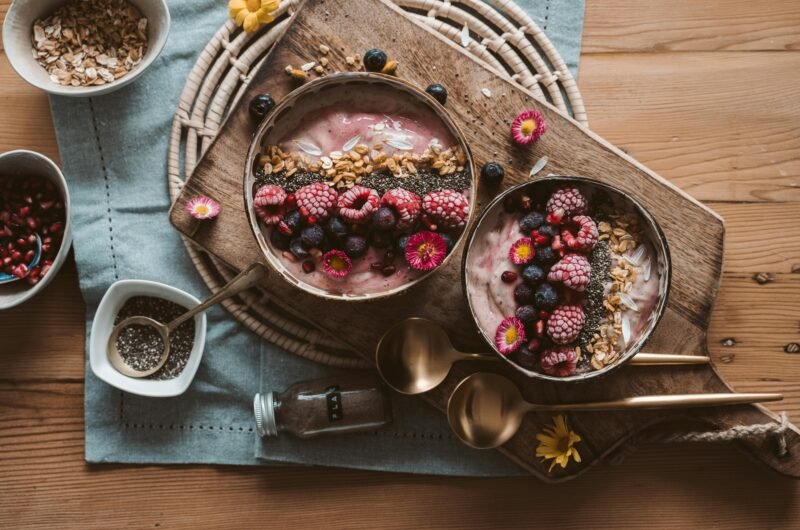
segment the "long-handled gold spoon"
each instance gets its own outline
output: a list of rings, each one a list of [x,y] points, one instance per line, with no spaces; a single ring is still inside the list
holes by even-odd
[[[454,362],[466,360],[499,361],[499,357],[494,355],[460,352],[453,347],[447,334],[443,328],[434,322],[423,318],[409,318],[393,326],[382,338],[376,350],[376,362],[378,370],[386,383],[398,392],[411,395],[427,392],[442,383],[447,376]],[[628,364],[639,365],[688,364],[704,364],[710,362],[707,356],[639,353],[630,360]]]
[[[254,264],[240,273],[216,293],[200,304],[168,323],[164,324],[148,317],[140,316],[133,316],[125,319],[114,326],[108,340],[108,357],[113,367],[121,373],[130,377],[141,378],[153,374],[163,367],[169,356],[170,349],[169,334],[180,325],[219,302],[235,295],[261,281],[267,274],[267,268],[260,264]],[[118,349],[117,344],[119,334],[123,329],[133,325],[148,326],[156,330],[161,339],[162,347],[161,356],[154,366],[146,370],[138,370],[125,362]]]
[[[687,408],[744,404],[783,400],[783,395],[774,393],[729,393],[687,394],[638,396],[609,401],[578,403],[536,404],[526,401],[515,384],[501,375],[483,372],[473,374],[460,382],[449,399],[447,410],[448,421],[453,432],[467,445],[481,449],[495,448],[507,442],[517,431],[526,412],[560,412]]]

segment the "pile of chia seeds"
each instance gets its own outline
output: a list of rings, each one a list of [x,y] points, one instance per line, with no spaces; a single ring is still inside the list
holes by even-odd
[[[592,337],[597,331],[605,318],[604,295],[604,284],[607,280],[607,274],[612,264],[610,249],[607,241],[600,241],[595,246],[589,256],[589,260],[592,272],[585,293],[586,297],[585,308],[585,325],[578,337],[577,341],[582,351],[586,351],[586,346],[590,344]],[[581,359],[581,365],[589,363],[591,355],[583,355]]]
[[[154,366],[160,358],[163,344],[158,331],[148,326],[133,325],[127,327],[121,331],[117,341],[117,346],[125,363],[140,371]],[[166,364],[155,373],[147,377],[149,379],[164,380],[176,378],[184,369],[194,345],[195,325],[194,319],[190,319],[171,332],[169,336],[170,352]],[[160,298],[143,296],[137,296],[127,300],[115,318],[115,324],[129,317],[136,316],[144,316],[166,324],[187,311],[183,306]]]
[[[298,171],[291,176],[286,178],[286,170],[269,174],[264,174],[262,166],[256,164],[256,170],[255,174],[256,180],[256,189],[268,184],[276,185],[282,188],[288,193],[294,193],[302,187],[323,180],[322,176],[318,173]]]

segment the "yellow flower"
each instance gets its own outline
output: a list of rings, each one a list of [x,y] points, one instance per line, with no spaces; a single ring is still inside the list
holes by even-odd
[[[241,26],[247,32],[254,32],[258,30],[261,24],[272,22],[274,19],[273,13],[278,10],[280,4],[280,0],[229,0],[229,12],[231,17],[235,22],[237,26]]]
[[[569,429],[565,416],[561,415],[553,417],[553,425],[544,426],[544,432],[536,435],[539,444],[536,450],[536,456],[541,457],[543,461],[552,459],[553,461],[548,470],[550,473],[557,463],[565,469],[571,457],[577,462],[581,462],[580,456],[574,445],[581,441],[581,437]]]

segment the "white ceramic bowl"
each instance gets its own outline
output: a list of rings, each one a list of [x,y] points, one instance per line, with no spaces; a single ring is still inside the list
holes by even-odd
[[[31,39],[33,24],[37,19],[48,16],[66,0],[14,0],[7,12],[3,26],[3,47],[11,65],[20,77],[32,85],[52,94],[77,97],[95,96],[112,92],[132,82],[144,72],[161,52],[168,38],[170,23],[170,14],[165,0],[129,0],[148,20],[148,48],[142,61],[127,75],[115,81],[101,86],[81,87],[63,86],[50,80],[48,73],[38,63],[31,53],[32,46]]]
[[[18,281],[7,284],[0,285],[0,310],[7,309],[21,304],[34,296],[48,285],[56,275],[66,259],[72,243],[71,224],[71,210],[70,199],[66,181],[61,171],[53,161],[41,154],[25,150],[18,150],[0,154],[0,174],[11,176],[28,177],[44,177],[54,183],[64,201],[66,220],[62,243],[58,253],[50,269],[40,282],[33,286],[29,285],[26,281]]]
[[[160,298],[176,303],[190,309],[201,303],[197,298],[183,291],[165,284],[143,280],[121,280],[111,285],[100,302],[93,321],[90,338],[89,351],[91,369],[98,378],[119,389],[134,394],[151,397],[172,397],[184,393],[194,378],[202,359],[206,337],[207,319],[204,313],[195,316],[195,328],[194,345],[186,365],[181,373],[173,379],[161,380],[128,377],[117,371],[110,363],[107,353],[107,344],[116,316],[126,301],[135,296],[148,296]]]

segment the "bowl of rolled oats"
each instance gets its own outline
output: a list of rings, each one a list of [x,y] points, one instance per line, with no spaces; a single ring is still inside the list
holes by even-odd
[[[148,68],[163,49],[169,33],[170,17],[165,0],[14,0],[9,9],[3,25],[3,46],[13,68],[25,81],[51,94],[79,97],[100,95],[114,91],[132,82]]]
[[[481,334],[499,356],[526,376],[560,382],[584,380],[610,372],[623,364],[641,350],[655,329],[667,305],[671,276],[670,253],[665,236],[654,217],[633,197],[605,183],[584,177],[551,175],[509,188],[490,203],[478,219],[465,244],[463,286],[473,318]]]

